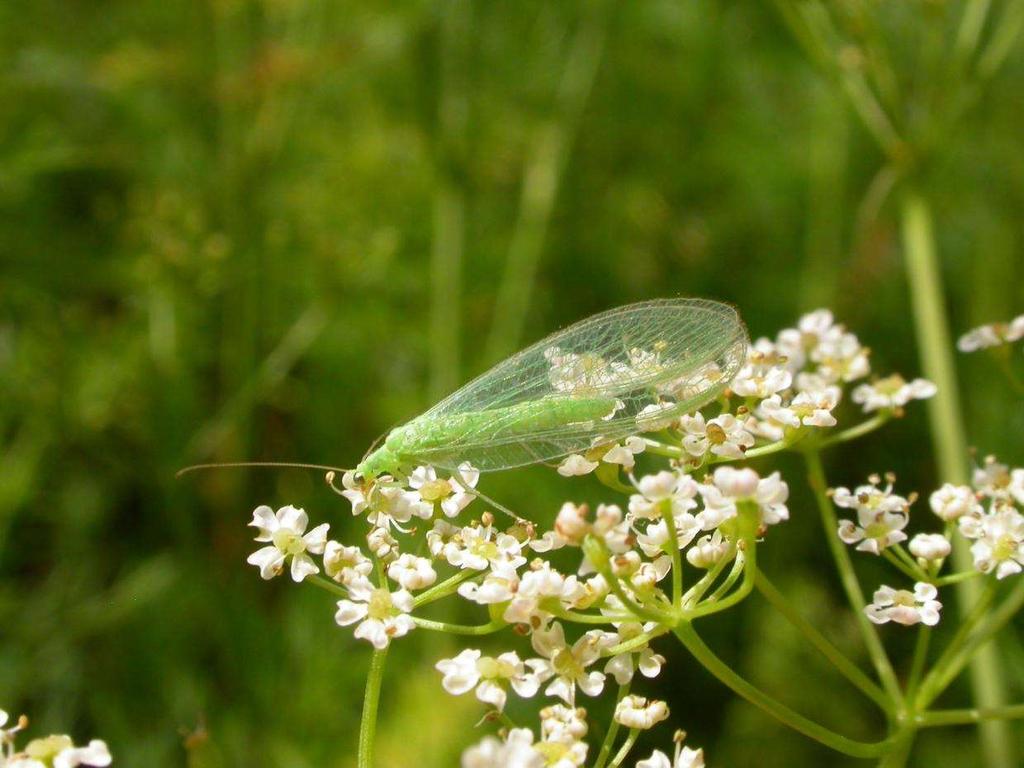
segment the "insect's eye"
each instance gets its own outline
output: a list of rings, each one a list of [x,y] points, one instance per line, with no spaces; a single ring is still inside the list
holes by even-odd
[[[356,483],[362,485],[365,481],[365,474],[360,471],[355,471],[353,474],[353,479]]]

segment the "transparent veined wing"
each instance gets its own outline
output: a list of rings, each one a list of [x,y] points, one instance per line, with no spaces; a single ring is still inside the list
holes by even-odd
[[[554,459],[657,427],[658,422],[682,415],[719,396],[744,363],[748,341],[746,330],[736,310],[722,303],[699,299],[670,299],[637,303],[604,312],[562,329],[496,365],[405,426],[417,460],[450,470],[465,460],[484,471],[509,468]]]

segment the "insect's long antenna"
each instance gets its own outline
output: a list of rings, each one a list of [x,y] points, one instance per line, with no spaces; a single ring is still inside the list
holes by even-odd
[[[181,469],[175,474],[175,478],[179,479],[184,475],[195,471],[220,468],[243,468],[247,467],[282,468],[296,468],[342,472],[347,472],[347,469],[325,465],[291,462],[268,462],[240,462],[212,463],[192,465]]]
[[[377,437],[363,455],[362,460],[365,461],[366,459],[377,447],[387,436],[390,433],[386,432]]]

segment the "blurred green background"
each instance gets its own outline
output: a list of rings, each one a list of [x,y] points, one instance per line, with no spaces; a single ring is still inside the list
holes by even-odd
[[[10,0],[0,10],[0,707],[33,715],[35,734],[60,729],[107,739],[121,766],[349,766],[369,648],[333,624],[330,597],[283,581],[264,584],[244,558],[255,548],[245,524],[257,503],[301,505],[347,542],[361,535],[344,504],[311,472],[231,470],[173,479],[184,463],[245,459],[294,459],[352,466],[373,439],[503,356],[567,322],[629,301],[684,293],[737,303],[754,335],[772,335],[803,311],[827,304],[872,348],[876,370],[919,374],[895,202],[905,184],[916,183],[934,207],[953,328],[1009,317],[1023,308],[1024,61],[1015,48],[944,131],[933,127],[959,108],[954,46],[965,5],[941,0],[839,0],[824,6],[837,62],[878,82],[908,147],[889,195],[884,157],[836,86],[800,49],[773,3],[655,0],[573,3],[496,0],[401,2],[270,0]],[[757,598],[705,626],[714,647],[782,699],[857,737],[877,735],[878,719]],[[646,691],[670,698],[674,719],[717,767],[851,765],[764,718],[665,642],[670,670]],[[460,646],[419,631],[394,647],[383,712],[381,766],[453,766],[482,710],[473,701],[444,695],[432,663]],[[796,462],[781,461],[793,489],[792,518],[764,547],[765,567],[841,645],[860,654]],[[853,484],[872,471],[896,470],[902,492],[936,483],[923,407],[885,432],[830,456],[830,483]],[[1020,464],[1024,414],[983,356],[960,360],[971,444]],[[550,519],[562,499],[609,498],[591,479],[566,482],[548,470],[528,469],[485,479],[485,488],[536,520]],[[914,764],[980,766],[970,729],[926,734]],[[994,2],[981,42],[1007,31],[1002,14],[1022,4]],[[1013,672],[1024,670],[1024,650],[1013,636],[1001,648]],[[905,663],[909,634],[882,632]],[[861,557],[869,588],[883,576]],[[1019,700],[1022,676],[1008,673]],[[965,702],[964,685],[946,703]]]

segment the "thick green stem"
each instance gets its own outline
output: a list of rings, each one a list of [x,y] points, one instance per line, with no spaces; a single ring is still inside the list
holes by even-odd
[[[640,732],[638,729],[631,729],[621,747],[610,764],[609,768],[617,768],[622,765],[632,749],[639,736]]]
[[[476,636],[490,634],[499,631],[509,624],[499,618],[483,625],[462,625],[425,619],[420,617],[412,616],[412,620],[418,628],[443,632],[451,634]]]
[[[923,196],[911,189],[903,197],[901,211],[904,250],[920,357],[924,374],[937,385],[938,392],[929,402],[933,444],[937,455],[939,473],[944,481],[965,485],[968,480],[968,448],[962,418],[963,412],[955,372],[951,339],[929,205]],[[983,708],[998,707],[1005,703],[1006,695],[997,650],[991,646],[979,650],[971,663],[970,676],[974,699]],[[1012,735],[1004,723],[987,722],[981,725],[980,734],[986,764],[992,768],[1011,768],[1017,764]],[[956,587],[961,614],[965,615],[979,598],[980,588],[976,581],[960,582]],[[966,541],[955,538],[952,556],[956,569],[962,571],[971,568],[971,558]]]
[[[939,710],[923,713],[917,716],[916,720],[920,727],[937,727],[975,723],[987,720],[999,720],[1020,719],[1024,718],[1024,703],[996,708],[987,709],[983,708],[967,709]]]
[[[699,602],[707,591],[719,577],[725,568],[736,556],[736,551],[734,547],[730,547],[729,551],[722,556],[686,593],[683,598],[683,606],[690,606]]]
[[[458,573],[422,592],[415,597],[413,604],[415,608],[429,604],[452,594],[457,591],[459,585],[468,579],[476,577],[481,573],[470,570],[465,570]]]
[[[807,450],[804,454],[808,470],[809,482],[814,492],[823,524],[825,536],[838,570],[841,582],[882,686],[891,700],[898,703],[903,697],[890,661],[882,645],[876,629],[864,613],[866,602],[846,547],[837,535],[838,521],[830,499],[827,494],[827,484],[819,452],[815,450]]]
[[[672,559],[672,603],[674,610],[678,611],[682,603],[683,590],[681,553],[671,500],[661,501],[662,517],[667,527],[669,552]]]
[[[800,613],[797,609],[771,582],[763,572],[758,570],[755,585],[758,590],[805,638],[814,647],[851,683],[886,712],[893,711],[893,703],[881,688],[875,683],[806,619]]]
[[[910,672],[906,686],[907,699],[912,700],[914,696],[926,663],[931,637],[931,628],[927,626],[921,626],[918,630],[918,635],[912,660]]]
[[[983,648],[1005,625],[1019,610],[1024,601],[1024,582],[1019,582],[1007,598],[993,611],[987,615],[987,603],[980,613],[981,621],[975,620],[978,625],[976,630],[966,635],[957,634],[947,650],[936,664],[929,676],[931,680],[928,690],[922,685],[918,709],[922,709],[941,694],[975,655],[979,649]],[[963,624],[973,627],[970,616]],[[972,617],[979,614],[977,610],[972,613]],[[994,591],[995,585],[991,585],[990,589]]]
[[[891,420],[893,416],[891,411],[882,411],[875,416],[861,423],[833,435],[821,441],[818,445],[819,449],[861,438],[866,435],[880,428]]]
[[[620,728],[619,722],[613,718],[599,751],[596,761],[592,768],[604,768],[610,755],[616,737]],[[619,687],[617,698],[617,705],[628,694],[630,686],[628,683]]]
[[[723,598],[719,599],[719,595],[724,594],[724,590],[730,588],[740,572],[735,568],[720,588],[711,598],[691,609],[684,609],[683,616],[689,620],[723,611],[737,604],[748,596],[754,587],[756,571],[756,539],[752,533],[741,540],[743,547],[742,553],[737,555],[736,565],[742,565],[743,580],[740,587]]]
[[[362,714],[359,733],[357,768],[372,768],[378,709],[388,647],[374,651],[371,658],[364,695]]]
[[[847,738],[801,715],[765,693],[734,671],[732,667],[716,656],[702,640],[688,621],[682,621],[674,628],[675,634],[695,659],[720,681],[740,696],[791,728],[841,753],[855,757],[867,758],[880,756],[888,750],[891,741],[871,742],[861,742]]]

